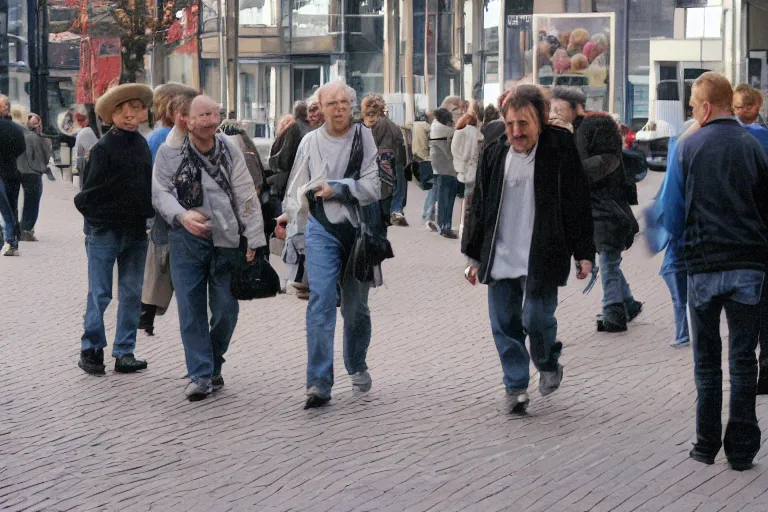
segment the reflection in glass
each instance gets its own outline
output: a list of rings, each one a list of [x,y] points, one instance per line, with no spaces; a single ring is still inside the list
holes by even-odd
[[[241,26],[264,26],[273,27],[277,26],[277,0],[240,0],[240,17],[239,21]]]

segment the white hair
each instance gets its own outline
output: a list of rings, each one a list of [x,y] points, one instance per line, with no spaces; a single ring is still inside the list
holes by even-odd
[[[346,92],[349,98],[351,107],[356,106],[357,95],[354,89],[341,80],[335,80],[327,83],[318,88],[314,95],[318,102],[322,105],[322,96],[323,94],[340,87]]]

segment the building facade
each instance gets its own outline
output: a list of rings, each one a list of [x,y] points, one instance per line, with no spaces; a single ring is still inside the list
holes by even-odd
[[[618,113],[627,124],[641,125],[662,115],[683,118],[691,82],[704,70],[723,71],[733,82],[748,81],[768,92],[768,0],[150,0],[158,21],[151,27],[155,43],[145,57],[146,81],[153,85],[174,80],[197,86],[219,101],[229,114],[245,121],[255,136],[272,137],[277,120],[290,111],[293,101],[307,99],[324,83],[341,77],[362,96],[370,91],[384,94],[393,120],[406,124],[450,94],[493,104],[501,91],[518,83],[565,84],[585,87],[593,107]],[[28,109],[33,101],[29,42],[38,38],[36,14],[43,8],[50,21],[47,25],[47,101],[51,120],[74,103],[90,102],[119,75],[122,36],[113,14],[120,0],[0,0],[0,32],[0,90]]]

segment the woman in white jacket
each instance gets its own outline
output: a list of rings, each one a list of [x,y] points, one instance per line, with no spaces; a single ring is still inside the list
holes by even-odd
[[[457,123],[451,144],[454,168],[457,174],[458,181],[465,184],[465,197],[462,209],[462,219],[459,231],[460,238],[463,231],[465,214],[471,203],[472,190],[474,186],[477,167],[485,138],[478,128],[478,118],[470,112],[462,116]]]

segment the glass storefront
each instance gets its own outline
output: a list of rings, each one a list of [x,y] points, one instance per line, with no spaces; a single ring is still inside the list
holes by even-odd
[[[346,79],[348,84],[355,89],[360,99],[367,93],[384,91],[383,57],[384,47],[384,0],[364,0],[357,2],[346,2],[345,27]]]
[[[8,1],[7,34],[8,56],[8,73],[9,77],[8,88],[8,96],[12,104],[19,105],[28,110],[30,106],[29,87],[30,76],[29,71],[28,12],[26,0]]]

